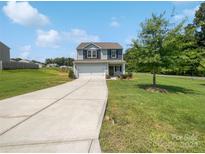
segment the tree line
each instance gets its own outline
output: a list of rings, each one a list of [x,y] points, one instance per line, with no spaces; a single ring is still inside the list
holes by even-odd
[[[172,24],[169,19],[165,18],[165,13],[161,13],[160,15],[152,14],[152,16],[140,24],[141,30],[137,39],[133,40],[130,48],[125,52],[124,58],[127,62],[127,66],[126,68],[128,72],[138,72],[136,71],[145,72],[152,72],[153,76],[153,85],[156,86],[156,73],[170,74],[183,75],[190,75],[205,76],[205,2],[203,2],[195,13],[194,22],[186,24],[186,20],[181,21],[179,24],[175,25]]]
[[[59,57],[55,58],[48,58],[45,60],[45,64],[54,64],[54,63],[60,66],[64,66],[62,65],[68,66],[72,66],[73,64],[74,59],[69,57],[68,58],[64,57]]]

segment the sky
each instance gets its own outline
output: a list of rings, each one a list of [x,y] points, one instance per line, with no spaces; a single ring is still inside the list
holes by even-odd
[[[25,59],[32,59],[44,62],[45,58],[66,57],[76,57],[76,47],[81,42],[93,41],[118,42],[126,49],[130,46],[131,40],[137,38],[140,31],[140,23],[151,16],[152,13],[160,14],[166,10],[166,18],[170,19],[171,22],[176,24],[186,18],[187,18],[187,23],[192,22],[195,10],[198,8],[201,2],[173,2],[162,2],[164,1],[151,2],[147,1],[143,2],[137,1],[139,2],[111,2],[107,1],[101,2],[64,2],[49,2],[45,1],[17,2],[11,1],[13,2],[0,2],[0,41],[10,47],[10,53],[12,58],[16,58],[19,57]]]

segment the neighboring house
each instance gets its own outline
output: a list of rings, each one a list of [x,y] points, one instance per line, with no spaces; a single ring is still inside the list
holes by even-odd
[[[36,66],[37,64],[39,68],[43,68],[44,64],[43,63],[39,63],[35,62]]]
[[[33,63],[31,61],[26,59],[21,59],[23,60],[19,60],[18,62],[27,63]]]
[[[32,68],[36,69],[39,68],[38,65],[37,65],[26,60],[16,61],[13,59],[10,60],[10,48],[0,41],[0,70],[13,69],[34,69]]]
[[[10,48],[0,41],[0,61],[5,62],[6,62],[10,61]]]
[[[58,67],[58,64],[54,63],[50,64],[48,64],[45,66],[49,68],[50,67]]]
[[[90,75],[100,75],[104,76],[107,75],[114,76],[125,73],[125,62],[123,59],[123,49],[121,45],[117,43],[111,42],[82,42],[77,48],[77,59],[73,62],[74,66],[73,64],[74,73],[76,77]]]

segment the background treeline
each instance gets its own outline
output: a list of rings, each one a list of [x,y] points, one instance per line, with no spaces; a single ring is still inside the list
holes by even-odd
[[[127,63],[127,67],[126,68],[128,72],[146,72],[150,71],[153,73],[171,74],[178,75],[190,75],[205,76],[205,2],[203,2],[195,13],[195,16],[193,22],[187,24],[186,20],[174,26],[170,22],[167,18],[165,18],[163,13],[158,16],[153,14],[150,18],[145,20],[141,25],[141,30],[137,39],[133,41],[130,48],[125,52],[124,57]]]
[[[57,64],[59,66],[65,66],[63,65],[68,66],[72,66],[73,65],[73,61],[74,59],[73,58],[69,58],[61,57],[60,58],[59,57],[55,58],[47,58],[45,61],[46,66],[48,64]]]

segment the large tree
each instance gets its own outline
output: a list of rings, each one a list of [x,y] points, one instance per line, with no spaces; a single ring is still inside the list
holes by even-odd
[[[196,34],[195,27],[195,26],[191,24],[189,24],[184,28],[184,32],[180,40],[178,40],[178,46],[180,46],[180,54],[178,60],[179,63],[178,63],[181,67],[183,66],[187,69],[183,71],[185,71],[192,76],[197,74],[198,70],[197,70],[199,66],[200,66],[203,59],[203,49],[198,46],[197,41],[195,37],[195,32]]]
[[[205,47],[205,2],[201,3],[201,4],[198,10],[196,11],[194,20],[194,24],[196,27],[196,36],[198,43],[199,46]]]
[[[50,64],[55,63],[59,65],[60,66],[64,65],[68,66],[72,66],[74,64],[72,64],[74,59],[73,58],[69,58],[68,56],[68,58],[62,57],[58,57],[53,59],[51,58],[49,58],[45,60],[45,64]]]
[[[141,70],[141,66],[140,68],[137,63],[137,59],[138,55],[137,54],[138,50],[140,50],[140,46],[139,46],[137,41],[133,40],[132,48],[128,48],[125,52],[124,57],[123,55],[125,62],[126,60],[126,71],[129,72],[136,72]]]
[[[199,65],[201,65],[197,68],[202,68],[201,71],[202,69],[205,73],[204,68],[205,70],[205,2],[202,2],[198,10],[196,11],[194,21],[194,25],[196,28],[195,32],[196,32],[195,34],[197,42],[199,47],[198,46],[198,50],[200,54],[200,61]]]

